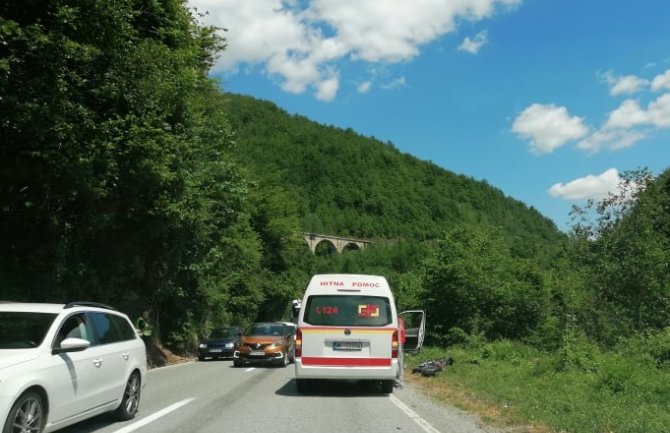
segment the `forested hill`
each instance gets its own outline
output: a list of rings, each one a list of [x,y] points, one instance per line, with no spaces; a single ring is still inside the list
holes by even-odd
[[[554,223],[535,210],[503,193],[486,182],[453,173],[434,164],[403,153],[390,144],[360,135],[353,130],[321,125],[302,116],[291,115],[270,102],[233,94],[225,94],[228,115],[235,133],[236,155],[252,171],[252,176],[267,184],[281,185],[296,196],[303,230],[361,237],[402,237],[416,239],[431,239],[437,237],[446,229],[462,223],[484,224],[501,227],[505,233],[530,240],[555,240],[561,236]]]

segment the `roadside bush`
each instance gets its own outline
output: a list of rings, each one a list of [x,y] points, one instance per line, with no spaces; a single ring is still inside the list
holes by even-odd
[[[501,340],[495,342],[489,343],[484,346],[482,350],[482,359],[485,359],[499,361],[503,361],[514,365],[518,365],[522,361],[530,359],[531,357],[529,353],[532,349],[519,343],[508,340]]]
[[[576,370],[584,372],[597,372],[601,361],[601,352],[599,348],[585,337],[581,336],[566,337],[563,344],[556,353],[555,370],[558,372],[563,372],[571,370]]]
[[[601,391],[607,391],[621,399],[639,404],[665,406],[670,399],[670,368],[659,369],[653,361],[645,354],[640,354],[633,356],[611,353],[605,353],[602,358],[602,362],[598,371],[596,384]]]
[[[471,338],[470,335],[461,328],[457,327],[452,327],[446,334],[444,340],[446,344],[450,346],[457,345],[465,345],[469,343]]]
[[[600,367],[598,375],[598,385],[602,390],[611,392],[614,394],[621,394],[634,391],[635,383],[633,374],[635,369],[627,363],[620,357],[611,355]]]
[[[638,357],[645,356],[659,368],[670,369],[670,327],[659,331],[655,331],[644,334],[639,334],[629,338],[621,340],[617,346],[617,351],[630,357]]]
[[[567,331],[566,328],[566,318],[563,318],[555,316],[548,316],[531,335],[523,339],[523,341],[540,350],[555,351],[559,349],[562,345]]]

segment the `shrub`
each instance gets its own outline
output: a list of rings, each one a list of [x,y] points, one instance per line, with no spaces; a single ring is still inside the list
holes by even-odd
[[[573,336],[565,338],[563,346],[556,352],[555,370],[559,372],[564,372],[573,369],[585,372],[594,372],[598,371],[601,353],[598,347],[584,337]]]
[[[457,327],[452,327],[447,332],[444,338],[445,343],[449,346],[458,345],[468,345],[472,343],[473,337],[471,336],[461,328]]]
[[[645,358],[656,365],[659,368],[670,368],[670,327],[659,331],[654,331],[644,334],[638,334],[632,337],[620,340],[617,346],[618,352],[629,357],[639,358],[641,362]]]

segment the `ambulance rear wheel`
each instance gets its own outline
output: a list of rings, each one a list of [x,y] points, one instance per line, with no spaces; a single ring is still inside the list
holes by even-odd
[[[394,385],[394,381],[392,380],[382,380],[381,383],[381,392],[385,394],[389,394],[393,393]]]

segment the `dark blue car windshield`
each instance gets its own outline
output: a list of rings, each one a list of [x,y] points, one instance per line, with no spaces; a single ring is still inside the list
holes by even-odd
[[[217,328],[219,329],[213,329],[209,336],[210,339],[220,339],[225,338],[234,337],[238,335],[240,331],[236,329],[232,328]]]

